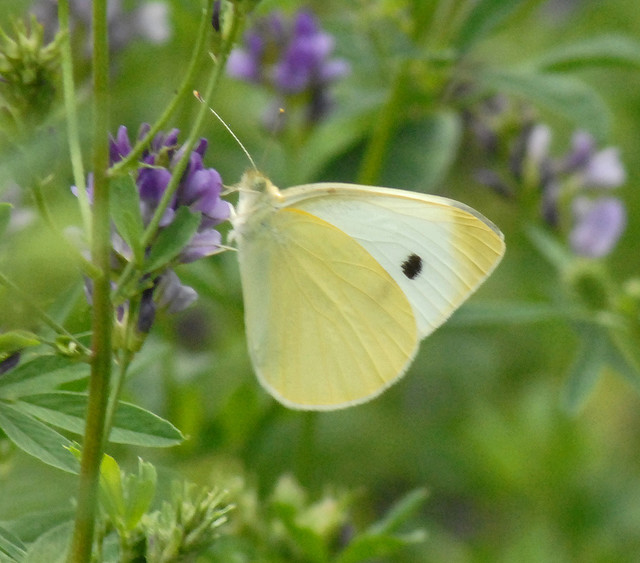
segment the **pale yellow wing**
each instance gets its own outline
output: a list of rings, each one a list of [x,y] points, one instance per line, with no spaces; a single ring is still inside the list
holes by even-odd
[[[412,306],[417,323],[419,338],[426,337],[444,322],[481,284],[499,263],[505,251],[503,235],[493,223],[471,208],[454,200],[436,196],[386,188],[339,184],[311,184],[282,191],[284,205],[304,210],[332,224],[361,245],[385,269],[404,292]]]
[[[342,184],[312,184],[279,191],[260,173],[248,173],[241,182],[238,212],[233,218],[233,237],[237,242],[244,296],[246,326],[249,351],[260,382],[281,402],[294,408],[328,410],[360,403],[372,398],[402,376],[415,354],[419,340],[434,331],[474,292],[498,264],[506,249],[501,231],[475,210],[449,199],[393,189]]]
[[[402,375],[413,358],[419,341],[416,322],[411,305],[402,290],[389,274],[358,242],[331,224],[313,215],[295,208],[285,208],[262,218],[259,227],[253,225],[251,237],[238,243],[244,297],[245,319],[249,351],[258,377],[263,386],[280,401],[290,407],[308,409],[334,409],[365,401],[380,393]]]

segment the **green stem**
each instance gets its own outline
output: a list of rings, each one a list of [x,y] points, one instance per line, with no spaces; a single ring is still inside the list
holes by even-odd
[[[185,77],[180,87],[162,114],[147,133],[144,138],[139,140],[128,155],[122,160],[113,165],[109,172],[110,177],[116,176],[129,167],[133,162],[137,162],[144,149],[146,148],[149,142],[164,126],[171,115],[182,101],[189,95],[191,95],[192,86],[199,64],[201,54],[204,49],[205,42],[209,35],[211,24],[211,12],[213,8],[213,2],[207,2],[207,8],[203,8],[203,12],[193,51]]]
[[[72,563],[90,562],[91,556],[98,498],[99,471],[104,449],[104,424],[109,391],[112,360],[112,333],[113,311],[110,298],[110,244],[109,189],[106,172],[109,164],[108,124],[109,104],[109,66],[107,20],[106,16],[107,0],[94,0],[92,18],[93,42],[93,154],[94,187],[92,249],[93,261],[102,273],[93,280],[93,352],[85,432],[80,469],[75,524],[69,558]]]
[[[86,189],[85,176],[83,165],[77,113],[77,99],[74,84],[72,59],[69,28],[69,0],[60,0],[58,7],[58,14],[60,29],[63,39],[61,46],[61,55],[62,79],[67,126],[67,133],[74,181],[78,191],[78,199],[84,227],[87,234],[91,233],[91,211]]]
[[[172,171],[172,177],[152,218],[144,232],[141,247],[146,248],[153,240],[157,233],[160,221],[176,190],[189,161],[192,150],[196,143],[203,123],[208,114],[208,106],[201,103],[191,131],[183,147],[183,155]],[[242,26],[244,13],[238,10],[234,5],[233,17],[229,33],[222,48],[221,53],[214,67],[202,96],[204,100],[208,100],[221,79],[229,53]],[[135,272],[136,264],[132,261],[126,265],[121,275],[114,298],[116,302],[122,297],[121,293],[131,280]],[[206,13],[206,21],[210,20],[209,13]]]
[[[136,339],[137,321],[139,314],[140,297],[138,296],[129,300],[129,306],[126,315],[126,329],[124,337],[124,351],[118,362],[118,369],[115,375],[107,409],[104,432],[105,440],[109,439],[120,397],[128,369],[134,357],[135,353],[132,347]]]
[[[393,132],[394,125],[398,122],[398,116],[404,91],[405,81],[409,68],[410,61],[405,61],[398,70],[389,96],[386,103],[382,109],[368,145],[365,152],[358,176],[358,183],[372,185],[376,183],[385,160],[385,155],[389,140]]]

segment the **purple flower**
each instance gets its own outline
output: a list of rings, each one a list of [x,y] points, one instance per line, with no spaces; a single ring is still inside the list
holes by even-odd
[[[608,197],[591,200],[583,196],[575,199],[572,206],[575,222],[570,234],[570,241],[572,249],[579,255],[595,258],[601,257],[610,253],[618,241],[626,225],[626,210],[624,205],[618,198]]]
[[[178,262],[188,263],[221,251],[221,234],[214,228],[228,218],[231,212],[231,205],[220,198],[223,188],[221,176],[215,169],[205,167],[203,160],[207,147],[206,139],[202,139],[191,152],[188,164],[175,191],[162,215],[159,225],[160,231],[170,225],[180,207],[188,207],[190,211],[200,215],[200,222],[197,231],[178,256]],[[140,212],[144,226],[148,225],[156,211],[174,174],[174,168],[184,153],[184,148],[178,144],[178,130],[174,129],[166,133],[160,133],[151,140],[141,156],[136,179],[140,204]],[[169,268],[155,273],[153,285],[143,291],[138,312],[137,326],[140,333],[148,332],[154,320],[156,307],[161,306],[172,312],[178,311],[189,305],[198,296],[192,288],[182,285],[173,270]],[[127,263],[134,258],[124,236],[114,228],[112,234],[112,266],[116,275]],[[110,137],[110,159],[112,164],[120,161],[131,153],[132,147],[126,127],[121,125],[115,137]],[[150,128],[147,123],[140,127],[138,139],[145,138]],[[87,180],[90,202],[92,193],[92,176]],[[149,252],[153,246],[153,240],[145,251]],[[139,280],[144,284],[148,284],[148,280]],[[122,311],[129,310],[126,303]]]
[[[513,135],[513,111],[505,103],[495,107],[484,102],[476,113],[470,111],[467,115],[469,127],[487,156],[494,157],[501,152],[509,154],[509,175],[485,167],[476,171],[476,180],[502,194],[510,196],[527,193],[526,202],[538,203],[541,216],[548,225],[567,235],[569,244],[576,254],[595,258],[604,256],[612,251],[626,226],[626,212],[622,201],[609,195],[611,191],[626,182],[626,173],[617,147],[598,148],[596,140],[587,132],[578,130],[573,134],[570,148],[564,156],[558,158],[551,155],[552,131],[546,124],[532,122],[526,117]]]
[[[196,235],[200,242],[204,239],[203,234],[208,234],[207,240],[219,240],[219,235],[213,228],[228,218],[231,210],[230,204],[221,199],[222,180],[218,172],[212,168],[204,168],[203,159],[207,146],[206,140],[202,138],[191,154],[187,168],[170,203],[161,220],[160,226],[165,227],[171,223],[179,206],[188,206],[192,212],[201,213],[200,226]],[[155,212],[173,176],[172,170],[183,154],[183,150],[178,144],[178,130],[174,129],[169,132],[156,135],[142,156],[136,182],[139,192],[143,221],[147,224]],[[129,154],[131,148],[126,127],[121,125],[115,139],[111,137],[110,150],[113,164]],[[213,254],[220,250],[219,244],[211,245],[204,250],[200,244],[202,252],[201,257]],[[140,129],[139,138],[143,138],[150,128],[145,124]],[[217,235],[209,234],[210,230]]]
[[[617,188],[626,181],[626,173],[621,161],[618,148],[608,147],[600,151],[596,151],[596,142],[588,132],[578,131],[573,135],[571,150],[560,165],[559,170],[579,175],[580,183],[586,188]]]
[[[157,302],[158,306],[166,308],[169,313],[174,313],[185,309],[197,299],[197,294],[194,289],[181,283],[177,275],[173,270],[169,270],[161,278],[157,285],[157,294],[154,296]]]
[[[300,10],[290,22],[277,12],[260,20],[245,35],[243,47],[235,49],[231,52],[228,62],[228,72],[230,76],[255,84],[262,84],[275,93],[278,102],[271,105],[264,119],[267,124],[274,122],[274,116],[281,106],[303,106],[308,123],[316,122],[327,114],[332,104],[329,86],[349,73],[349,64],[341,59],[331,58],[334,47],[334,40],[332,36],[321,30],[314,15],[309,10]]]

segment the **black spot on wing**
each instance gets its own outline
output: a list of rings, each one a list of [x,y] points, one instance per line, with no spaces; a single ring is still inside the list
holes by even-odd
[[[406,277],[410,279],[414,279],[419,276],[422,270],[423,261],[421,257],[414,253],[406,258],[403,262],[401,266],[403,272]]]

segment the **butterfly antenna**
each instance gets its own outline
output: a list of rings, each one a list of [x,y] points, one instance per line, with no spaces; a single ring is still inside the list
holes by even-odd
[[[206,105],[211,112],[219,121],[226,129],[240,147],[250,162],[255,171],[257,167],[253,159],[248,151],[240,140],[225,121],[222,118],[211,106],[208,106],[205,100],[197,90],[194,90],[193,93],[197,100]]]

